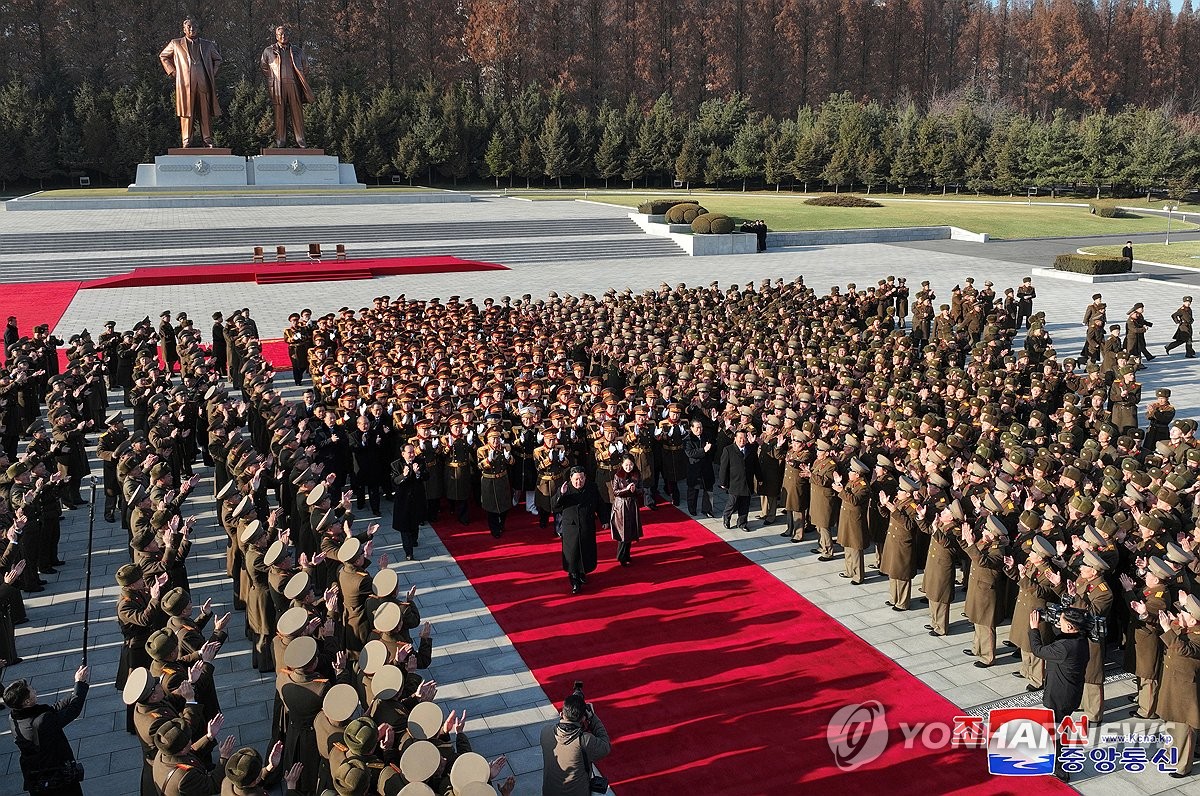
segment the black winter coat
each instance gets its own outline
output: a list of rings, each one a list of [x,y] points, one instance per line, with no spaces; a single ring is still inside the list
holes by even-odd
[[[746,444],[744,456],[735,444],[729,444],[722,451],[717,481],[732,496],[750,496],[754,494],[754,480],[758,473],[758,460],[756,447],[750,444]]]
[[[1041,640],[1041,634],[1030,632],[1029,640],[1032,653],[1046,661],[1043,704],[1054,711],[1057,720],[1076,711],[1081,703],[1086,670],[1090,656],[1087,638],[1081,634],[1058,635],[1053,642],[1046,643]]]
[[[597,565],[596,519],[599,502],[599,495],[593,483],[587,482],[582,489],[577,489],[568,482],[565,486],[565,491],[556,491],[553,497],[552,512],[559,518],[562,537],[562,566],[564,571],[576,575],[590,573]]]

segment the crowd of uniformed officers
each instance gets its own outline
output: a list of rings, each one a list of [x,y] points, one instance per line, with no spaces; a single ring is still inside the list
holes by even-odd
[[[84,434],[98,431],[107,518],[128,528],[131,563],[120,569],[118,615],[125,641],[118,680],[145,752],[144,793],[255,793],[282,778],[298,793],[391,793],[418,781],[441,793],[470,793],[499,776],[499,767],[471,754],[460,715],[443,716],[432,683],[419,675],[432,656],[431,630],[396,573],[373,549],[378,526],[355,517],[389,500],[406,559],[416,558],[420,528],[444,512],[464,524],[479,505],[494,537],[505,533],[509,511],[527,510],[548,528],[572,470],[598,486],[597,516],[619,542],[625,564],[640,532],[636,508],[684,502],[693,516],[714,514],[713,490],[724,491],[725,525],[750,531],[750,498],[758,498],[762,526],[782,522],[782,536],[795,544],[815,537],[815,556],[844,559],[842,577],[859,586],[876,570],[890,581],[889,605],[898,612],[928,603],[930,635],[947,635],[957,599],[975,631],[967,655],[981,668],[996,663],[998,629],[1011,619],[1009,638],[1030,691],[1043,688],[1044,668],[1029,634],[1049,640],[1056,632],[1047,621],[1030,630],[1029,615],[1054,603],[1082,609],[1089,618],[1089,663],[1076,703],[1094,722],[1104,717],[1104,660],[1118,646],[1138,683],[1138,715],[1169,721],[1181,775],[1190,772],[1194,733],[1199,726],[1200,610],[1195,512],[1200,492],[1200,450],[1195,421],[1177,418],[1164,387],[1144,409],[1137,373],[1148,359],[1142,306],[1130,310],[1123,344],[1060,359],[1029,280],[1001,297],[967,279],[940,308],[928,281],[912,296],[903,278],[862,289],[852,284],[822,294],[798,280],[717,286],[494,300],[378,298],[358,311],[294,313],[284,334],[295,382],[313,381],[299,401],[282,398],[247,311],[214,318],[223,346],[215,353],[185,317],[123,331],[72,337],[61,375],[46,331],[16,346],[0,379],[0,393],[29,450],[10,456],[0,525],[11,541],[0,562],[19,590],[36,591],[37,572],[54,567],[58,515],[81,501]],[[259,671],[276,674],[273,746],[265,755],[224,742],[212,664],[233,619],[191,599],[188,580],[197,460],[210,464],[219,524],[228,537],[225,572]],[[125,406],[107,416],[105,378]],[[580,575],[563,556],[575,592]]]

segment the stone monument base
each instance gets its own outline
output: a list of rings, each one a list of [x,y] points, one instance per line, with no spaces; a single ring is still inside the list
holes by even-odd
[[[241,156],[211,154],[211,150],[206,148],[202,150],[192,150],[187,154],[172,154],[156,156],[153,164],[138,164],[135,187],[174,188],[217,187],[235,187],[247,185],[246,159]]]
[[[365,186],[358,182],[353,164],[341,164],[336,157],[320,154],[312,154],[312,150],[305,149],[286,154],[263,154],[248,158],[247,178],[250,185],[287,187],[314,186]]]
[[[264,147],[259,154],[264,155],[325,155],[324,150],[320,148],[278,147]]]
[[[153,164],[138,164],[136,181],[128,187],[132,190],[174,190],[304,188],[366,189],[366,185],[357,181],[354,164],[341,164],[337,157],[326,155],[322,149],[263,149],[263,154],[248,158],[229,154],[230,149],[204,148],[174,148],[166,155],[156,156]]]
[[[167,149],[167,155],[202,156],[225,155],[231,155],[233,151],[229,148],[205,147],[177,147]]]

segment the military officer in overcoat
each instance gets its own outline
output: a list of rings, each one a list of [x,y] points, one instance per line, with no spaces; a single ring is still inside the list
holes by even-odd
[[[1165,351],[1169,354],[1171,350],[1181,345],[1185,346],[1185,357],[1194,359],[1196,355],[1193,345],[1193,330],[1194,318],[1191,306],[1192,296],[1184,296],[1181,305],[1172,315],[1172,320],[1177,326],[1171,343],[1166,344]]]
[[[844,482],[840,473],[834,476],[832,487],[840,499],[840,508],[837,525],[838,531],[838,544],[845,549],[845,570],[839,576],[850,580],[853,585],[861,585],[863,580],[864,552],[868,544],[867,512],[870,499],[870,484],[866,481],[871,469],[860,459],[853,457],[850,462],[847,478]]]
[[[973,648],[963,650],[964,654],[977,657],[974,666],[981,668],[989,667],[994,663],[995,653],[996,627],[1001,622],[1003,607],[1001,592],[1003,581],[1004,549],[1007,539],[1007,529],[998,515],[990,514],[984,521],[978,534],[969,523],[964,522],[961,536],[964,549],[972,565],[968,583],[965,613],[974,626]]]
[[[911,593],[911,584],[917,570],[917,563],[914,553],[914,544],[921,530],[920,525],[928,509],[916,503],[921,485],[907,476],[899,476],[897,493],[893,499],[881,490],[878,496],[880,503],[888,512],[888,523],[883,548],[880,572],[889,578],[890,597],[888,602],[895,611],[908,610]]]
[[[1200,601],[1192,594],[1185,594],[1182,609],[1176,614],[1164,611],[1158,615],[1165,650],[1162,663],[1161,686],[1158,698],[1158,713],[1168,723],[1173,746],[1178,752],[1176,771],[1171,773],[1172,778],[1183,778],[1192,772],[1196,733],[1200,726],[1200,701],[1196,685],[1200,675]]]
[[[1173,601],[1170,590],[1175,579],[1175,571],[1157,556],[1151,556],[1147,561],[1142,587],[1138,587],[1129,575],[1122,573],[1120,581],[1130,608],[1130,622],[1125,649],[1125,670],[1134,674],[1138,683],[1137,700],[1139,718],[1148,719],[1156,717],[1163,651],[1163,647],[1158,620],[1159,614],[1167,610]]]

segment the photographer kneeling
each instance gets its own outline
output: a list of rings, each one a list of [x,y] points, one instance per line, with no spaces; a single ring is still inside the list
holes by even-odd
[[[592,775],[591,764],[607,756],[611,749],[609,737],[604,725],[595,714],[592,705],[584,700],[581,683],[577,683],[574,692],[566,698],[558,721],[543,727],[541,745],[543,753],[543,796],[585,796],[592,792],[604,792],[608,789],[593,791],[591,785]]]

